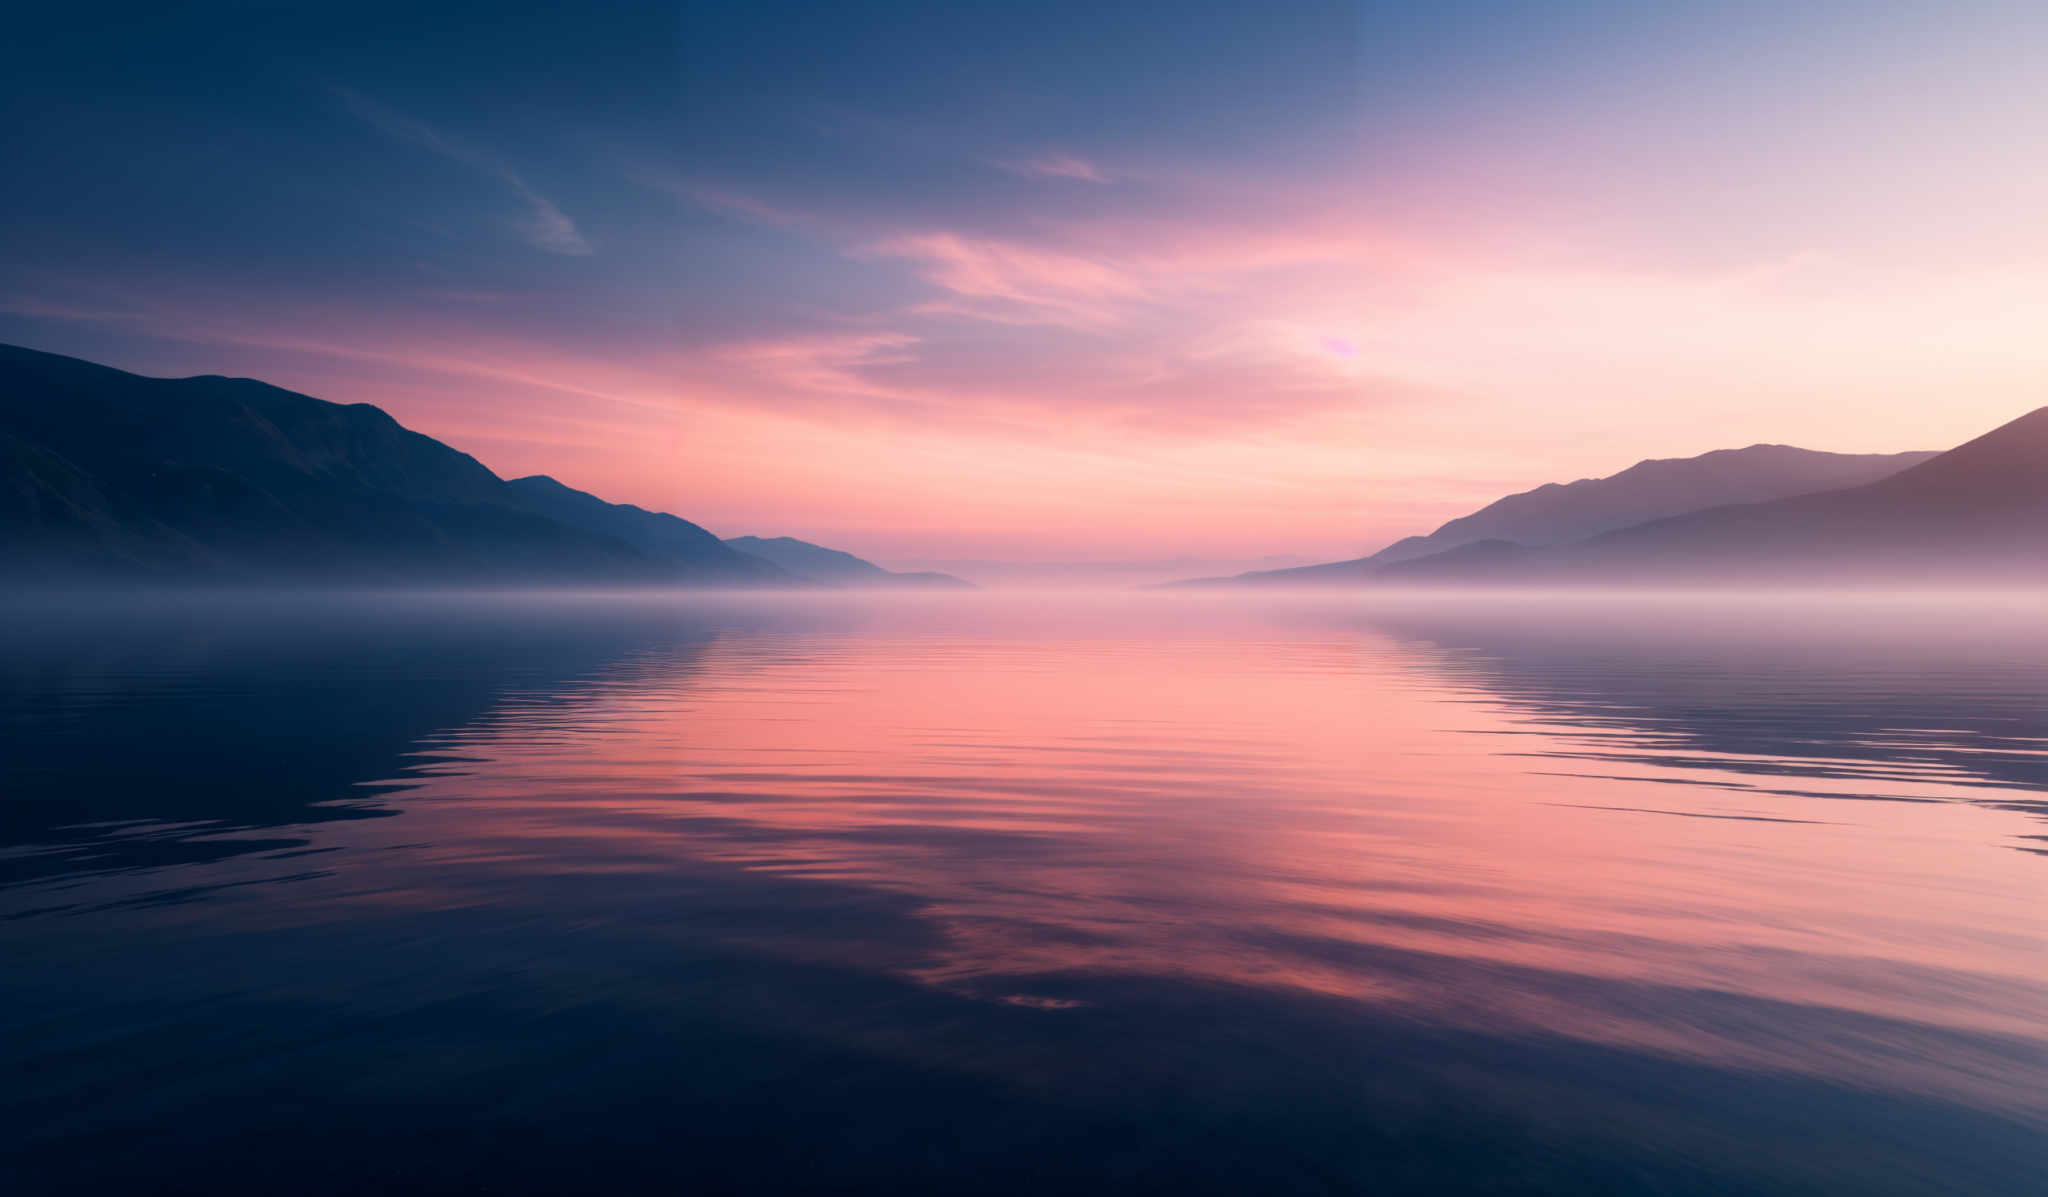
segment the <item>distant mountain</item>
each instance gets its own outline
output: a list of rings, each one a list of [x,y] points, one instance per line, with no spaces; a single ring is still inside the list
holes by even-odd
[[[1353,582],[1388,565],[1435,556],[1465,546],[1495,541],[1530,549],[1569,543],[1642,522],[1728,504],[1765,501],[1870,483],[1936,456],[1932,451],[1879,455],[1838,454],[1763,443],[1743,449],[1719,450],[1689,458],[1646,460],[1611,476],[1543,486],[1504,497],[1474,513],[1449,521],[1428,535],[1407,537],[1370,556],[1348,561],[1247,574],[1207,582],[1291,585]]]
[[[1543,486],[1503,498],[1470,515],[1451,520],[1426,537],[1409,537],[1373,555],[1372,560],[1386,563],[1426,556],[1479,541],[1497,539],[1532,548],[1568,543],[1641,522],[1729,504],[1767,501],[1873,482],[1936,456],[1930,451],[1877,455],[1838,454],[1773,444],[1760,444],[1741,449],[1719,450],[1688,458],[1646,460],[1611,476]]]
[[[851,554],[789,537],[764,538],[753,536],[727,538],[723,543],[730,548],[770,563],[796,576],[833,586],[871,588],[974,588],[971,583],[944,573],[928,572],[899,573],[890,571]]]
[[[327,402],[255,381],[214,376],[156,380],[63,356],[0,345],[0,555],[8,581],[111,579],[310,581],[394,584],[447,582],[745,584],[772,578],[760,565],[712,540],[672,553],[656,553],[628,539],[554,519],[471,457],[403,426],[372,405]]]
[[[1932,588],[1996,585],[2048,586],[2048,406],[1946,452],[1872,483],[1764,502],[1726,505],[1637,524],[1568,544],[1533,549],[1500,539],[1471,543],[1439,554],[1353,570],[1343,580],[1370,585],[1513,585],[1529,587],[1722,586],[1802,588],[1877,584]]]
[[[698,525],[676,516],[625,504],[614,504],[541,474],[505,482],[525,509],[576,529],[625,542],[653,559],[702,566],[712,564],[737,579],[772,584],[790,584],[802,579],[756,556],[738,551]]]
[[[1866,485],[1772,501],[1718,507],[1615,530],[1577,543],[1471,563],[1428,558],[1388,566],[1385,579],[1493,582],[1546,585],[1675,584],[1689,585],[1814,585],[1909,582],[1917,587],[2048,584],[2048,407],[2043,407],[1950,451]]]

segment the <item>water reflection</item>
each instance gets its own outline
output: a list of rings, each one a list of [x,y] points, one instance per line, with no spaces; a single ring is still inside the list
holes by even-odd
[[[1810,603],[1761,609],[1752,604],[1612,604],[1592,612],[1567,606],[1506,621],[1482,603],[1378,614],[1376,625],[1427,647],[1437,673],[1481,701],[1529,713],[1529,726],[1514,733],[1554,741],[1565,732],[1568,748],[1549,743],[1531,750],[1532,757],[1712,772],[1721,778],[1633,771],[1621,779],[1711,785],[1793,796],[1922,801],[1958,798],[2048,815],[2048,700],[2048,641],[2038,609],[1956,604],[1834,606]],[[1785,789],[1808,780],[1875,783]]]
[[[23,816],[9,824],[10,1058],[31,1080],[4,1112],[36,1185],[173,1179],[173,1189],[583,1189],[595,1160],[618,1187],[1239,1191],[2018,1192],[2036,1180],[2048,1058],[2039,857],[2008,850],[2039,829],[2043,653],[2004,616],[1544,607],[1110,599],[1028,608],[978,596],[848,604],[440,601],[214,618],[185,608],[117,637],[90,611],[8,643],[6,727]]]
[[[466,725],[515,691],[553,693],[585,673],[651,643],[686,644],[716,635],[715,613],[692,611],[651,623],[646,612],[624,625],[563,605],[488,600],[170,595],[139,603],[115,599],[17,600],[0,617],[0,754],[7,762],[7,800],[0,803],[0,885],[309,849],[314,824],[390,816],[398,810],[373,796],[406,785],[400,777],[422,763],[419,746],[433,734]]]

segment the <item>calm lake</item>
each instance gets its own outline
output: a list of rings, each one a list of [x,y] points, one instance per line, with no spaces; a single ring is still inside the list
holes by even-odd
[[[2039,604],[966,594],[861,598],[413,597],[17,600],[0,615],[0,1184],[10,1193],[628,1192],[2018,1194],[2048,1191],[2048,645]]]

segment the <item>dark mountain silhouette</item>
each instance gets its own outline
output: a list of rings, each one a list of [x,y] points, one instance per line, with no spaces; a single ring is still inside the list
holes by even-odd
[[[761,538],[752,535],[725,539],[725,545],[744,554],[766,561],[793,575],[832,586],[870,588],[973,588],[973,584],[948,574],[933,572],[892,572],[851,554],[789,537]]]
[[[255,381],[214,376],[156,380],[63,356],[0,345],[0,546],[10,582],[106,579],[343,581],[380,584],[438,582],[614,582],[728,584],[762,581],[763,568],[711,539],[686,551],[659,555],[616,535],[600,534],[550,517],[470,456],[406,428],[372,405],[330,403]]]
[[[1530,549],[1569,543],[1645,521],[1728,504],[1764,501],[1869,483],[1931,458],[1933,451],[1877,455],[1838,454],[1761,443],[1743,449],[1719,450],[1689,458],[1646,460],[1608,477],[1543,486],[1505,497],[1472,514],[1449,521],[1428,535],[1406,537],[1370,556],[1349,561],[1247,574],[1220,580],[1254,584],[1293,585],[1352,582],[1383,566],[1430,557],[1465,546],[1496,540]]]
[[[528,510],[574,528],[621,541],[656,559],[681,563],[719,562],[718,568],[737,579],[776,584],[796,584],[803,579],[754,555],[736,551],[707,530],[679,517],[626,504],[614,504],[543,475],[533,475],[505,483]]]

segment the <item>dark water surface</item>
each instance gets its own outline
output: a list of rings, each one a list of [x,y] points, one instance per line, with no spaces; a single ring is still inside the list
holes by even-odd
[[[0,1187],[9,1192],[1325,1192],[2022,1194],[2048,1188],[2048,621],[2036,605],[1355,600],[957,595],[868,600],[474,597],[15,603],[0,628]]]

